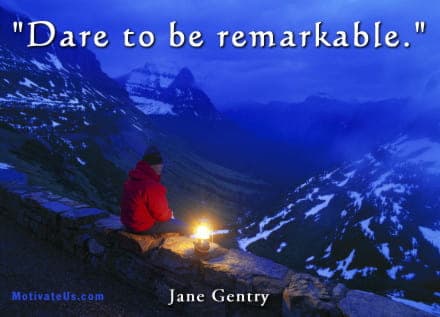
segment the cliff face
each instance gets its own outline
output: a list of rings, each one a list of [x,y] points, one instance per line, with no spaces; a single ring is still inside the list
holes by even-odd
[[[117,277],[142,291],[154,294],[165,304],[171,301],[170,289],[183,294],[205,294],[205,301],[192,303],[173,304],[177,312],[196,313],[211,313],[217,316],[231,315],[246,316],[395,316],[428,316],[428,314],[371,293],[347,289],[344,285],[318,278],[308,274],[294,272],[283,266],[266,259],[236,249],[226,249],[214,243],[207,257],[200,257],[194,254],[193,242],[191,238],[171,234],[156,236],[139,236],[125,232],[117,217],[103,210],[53,194],[42,188],[29,185],[26,176],[15,169],[10,164],[0,163],[0,212],[30,230],[37,237],[47,241],[82,259],[94,267]],[[247,294],[268,294],[268,299],[264,302]],[[228,302],[222,295],[233,294],[235,302]],[[243,294],[246,302],[238,302],[237,294]],[[211,297],[215,289],[217,297]]]

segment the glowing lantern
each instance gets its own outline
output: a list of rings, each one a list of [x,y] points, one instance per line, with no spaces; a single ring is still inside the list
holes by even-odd
[[[212,230],[207,221],[208,220],[202,220],[197,226],[194,233],[193,238],[195,238],[194,245],[195,253],[201,255],[205,255],[209,252],[210,246],[210,241],[209,241],[212,237]]]

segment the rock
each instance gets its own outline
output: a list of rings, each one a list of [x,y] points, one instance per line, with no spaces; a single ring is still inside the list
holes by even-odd
[[[45,223],[47,222],[46,220],[48,219],[41,217],[43,216],[39,214],[34,212],[27,212],[26,215],[28,217],[34,221],[38,222],[39,223]]]
[[[348,290],[346,286],[343,284],[339,283],[333,288],[332,293],[332,295],[335,300],[338,301],[345,297],[346,294]]]
[[[51,200],[57,200],[63,198],[59,195],[55,194],[51,192],[47,192],[48,198]]]
[[[128,253],[122,253],[112,260],[113,271],[121,278],[132,285],[151,292],[155,280],[159,280],[163,279],[163,277],[158,270],[153,267],[148,263],[140,259],[136,255]]]
[[[74,237],[74,243],[77,249],[82,249],[86,247],[86,241],[87,243],[90,238],[91,240],[91,237],[89,233],[82,233],[84,234],[80,234]]]
[[[7,188],[11,188],[17,185],[22,185],[27,184],[27,176],[24,174],[16,170],[11,168],[12,169],[0,169],[0,184],[5,187]]]
[[[87,243],[89,253],[90,253],[97,256],[101,255],[105,252],[105,248],[94,239],[89,239]]]
[[[50,201],[47,194],[43,192],[29,192],[31,193],[26,193],[21,196],[22,198],[22,199],[34,201],[41,205],[48,203]]]
[[[46,202],[41,203],[41,206],[50,211],[58,214],[66,212],[69,210],[71,210],[72,207],[63,204],[56,201],[51,201],[47,200]]]
[[[254,276],[259,276],[274,280],[283,281],[286,277],[288,271],[287,267],[281,265],[264,258],[256,256],[250,253],[234,249],[230,249],[221,256],[202,262],[202,266],[207,280],[213,283],[218,283],[218,279],[224,281],[230,279],[231,277],[235,280],[251,280]]]
[[[165,269],[171,272],[176,272],[177,270],[180,274],[188,276],[189,275],[198,278],[198,268],[200,263],[200,259],[194,252],[193,239],[182,236],[176,236],[174,237],[163,238],[163,242],[155,253],[150,256],[148,260],[154,265]]]
[[[59,202],[72,207],[75,208],[90,208],[90,206],[86,204],[78,202],[68,198],[63,197],[58,200]]]
[[[258,293],[280,294],[280,297],[288,283],[288,281],[287,274],[285,279],[278,279],[270,278],[266,276],[257,276],[252,279],[252,291]]]
[[[330,292],[331,288],[318,278],[308,274],[302,273],[292,273],[289,284],[283,293],[283,316],[342,316],[342,314],[337,307],[336,303],[332,301],[332,298]]]
[[[357,290],[349,290],[347,293],[345,298],[340,301],[338,305],[345,316],[368,317],[372,316],[379,317],[432,317],[432,315],[422,311],[420,311],[406,305],[396,302],[384,297],[368,292]]]
[[[114,230],[121,230],[125,229],[124,225],[121,222],[119,217],[115,215],[109,215],[108,217],[102,218],[96,221],[95,224],[97,228],[109,229]]]
[[[78,209],[69,207],[68,211],[62,213],[61,218],[61,226],[74,227],[79,227],[85,224],[94,222],[98,219],[108,217],[109,213],[103,210],[95,208],[84,208]]]
[[[143,255],[152,249],[156,248],[163,243],[163,238],[156,238],[150,235],[138,235],[123,231],[119,231],[114,235],[110,237],[116,241],[116,245],[124,249],[132,252],[136,254]]]

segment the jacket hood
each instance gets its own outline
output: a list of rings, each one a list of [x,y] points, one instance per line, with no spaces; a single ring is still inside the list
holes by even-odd
[[[151,167],[148,163],[142,160],[136,164],[136,167],[129,172],[129,176],[131,179],[138,180],[152,179],[158,181],[160,181],[160,175],[157,174]]]

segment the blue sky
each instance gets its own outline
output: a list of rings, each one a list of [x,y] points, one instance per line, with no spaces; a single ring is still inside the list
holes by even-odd
[[[348,100],[373,100],[394,97],[417,97],[423,94],[427,83],[439,77],[440,67],[440,54],[437,42],[440,38],[440,2],[432,0],[423,2],[402,0],[343,1],[339,0],[318,1],[201,1],[91,1],[79,0],[74,2],[21,0],[17,1],[7,0],[6,5],[27,14],[33,19],[46,19],[55,23],[59,31],[70,30],[79,31],[87,29],[108,31],[111,43],[106,49],[91,48],[98,57],[104,70],[111,76],[121,75],[148,62],[189,67],[194,73],[199,84],[220,108],[244,101],[264,102],[273,100],[296,101],[317,93],[324,93],[337,98]],[[331,32],[341,29],[351,32],[353,21],[361,20],[369,31],[373,22],[379,20],[383,22],[384,28],[398,30],[402,39],[412,42],[412,48],[385,49],[318,49],[311,47],[305,49],[217,48],[216,33],[222,30],[265,31],[270,30],[280,35],[284,30],[301,31],[313,27],[314,22],[323,21],[325,27]],[[203,48],[196,49],[190,47],[174,49],[168,47],[168,22],[178,20],[179,27],[186,31],[202,30],[206,42]],[[157,36],[157,44],[152,48],[124,48],[122,44],[122,32],[129,27],[135,31],[152,30]],[[416,35],[414,24],[418,19],[428,22],[425,35]]]

